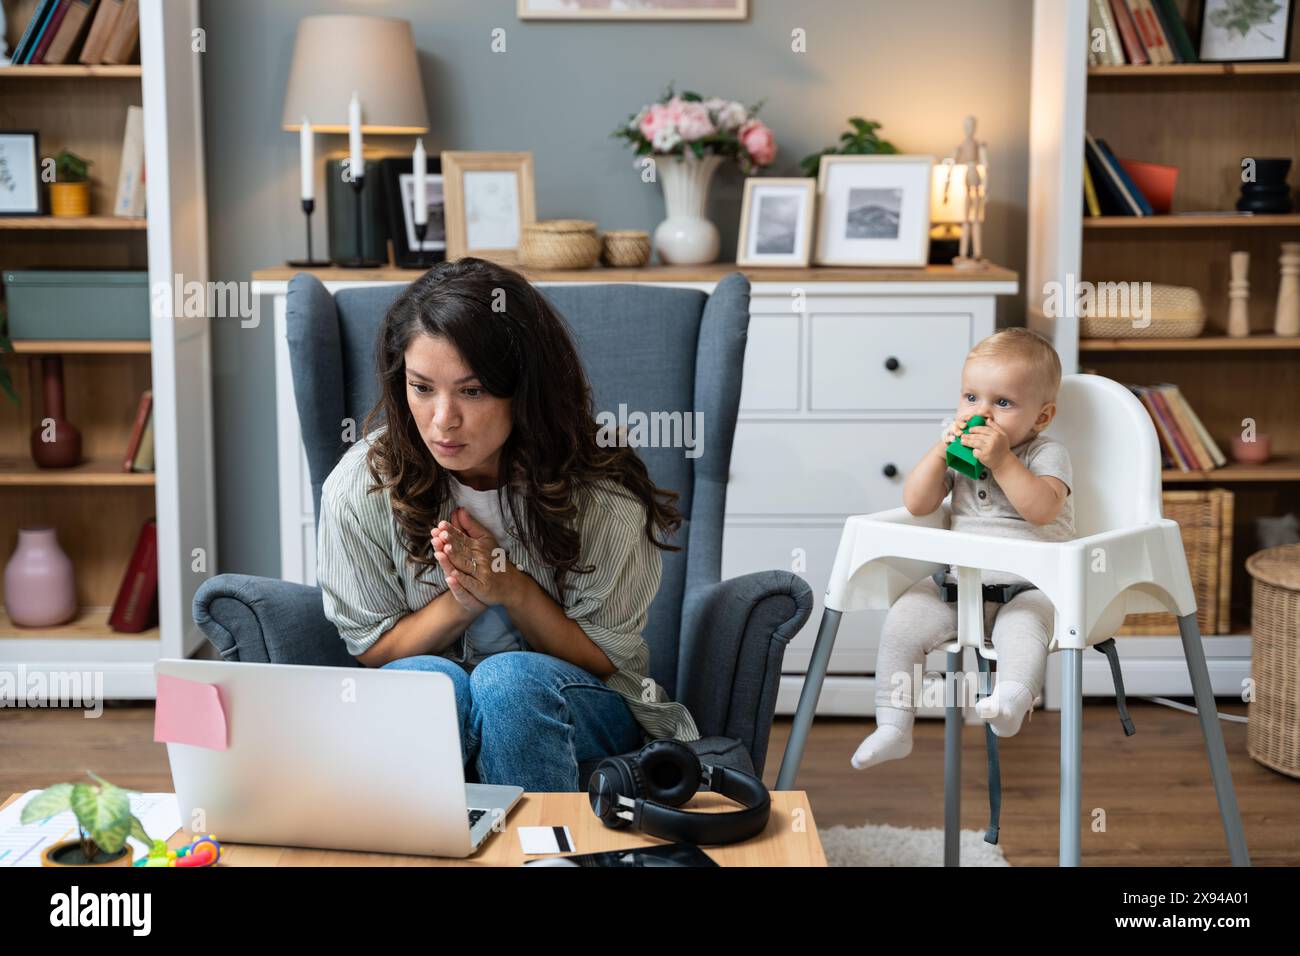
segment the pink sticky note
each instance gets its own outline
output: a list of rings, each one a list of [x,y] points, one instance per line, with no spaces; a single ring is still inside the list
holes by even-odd
[[[227,750],[227,724],[217,686],[161,674],[157,674],[154,741],[159,742],[184,743],[220,750]]]

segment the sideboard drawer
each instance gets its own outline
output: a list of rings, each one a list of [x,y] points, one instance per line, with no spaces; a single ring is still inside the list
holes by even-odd
[[[740,420],[736,425],[726,511],[728,515],[753,515],[862,514],[902,505],[902,486],[907,474],[941,435],[942,419],[905,422],[832,422],[802,421],[797,424]],[[891,464],[896,474],[887,477],[885,469]]]
[[[960,372],[971,345],[973,316],[968,313],[942,314],[856,315],[810,314],[810,407],[812,411],[931,410],[955,408],[960,386]]]
[[[797,315],[751,315],[744,358],[742,384],[739,406],[741,412],[799,411],[800,355],[800,325]]]

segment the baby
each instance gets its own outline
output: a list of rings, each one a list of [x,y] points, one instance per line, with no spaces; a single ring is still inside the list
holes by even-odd
[[[966,357],[956,420],[907,477],[902,495],[908,511],[917,516],[933,513],[951,490],[952,531],[1061,542],[1074,537],[1071,462],[1063,444],[1041,433],[1055,417],[1061,370],[1058,354],[1044,338],[1024,328],[1007,328],[979,342]],[[876,730],[861,742],[850,762],[858,770],[910,754],[917,678],[927,653],[956,637],[956,604],[943,601],[935,581],[928,576],[904,592],[888,611],[882,630],[876,670]],[[1040,589],[1022,590],[1005,604],[984,601],[984,626],[998,654],[998,682],[992,694],[978,702],[976,710],[998,736],[1014,736],[1042,688],[1048,649],[1054,626],[1054,606]],[[961,437],[983,468],[974,480],[946,467],[946,447],[977,413],[987,422]],[[985,570],[984,583],[1028,583],[1025,578],[1009,573]]]

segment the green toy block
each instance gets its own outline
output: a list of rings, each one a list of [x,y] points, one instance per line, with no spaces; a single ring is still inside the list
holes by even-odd
[[[963,445],[959,437],[951,442],[946,453],[946,464],[961,474],[974,480],[979,478],[984,466],[975,458],[974,449]],[[986,424],[982,415],[973,415],[963,431],[965,435],[972,427]]]

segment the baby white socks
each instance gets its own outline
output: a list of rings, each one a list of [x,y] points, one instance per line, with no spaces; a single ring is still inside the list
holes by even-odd
[[[851,765],[857,769],[864,769],[885,762],[905,757],[912,752],[912,726],[914,715],[910,712],[891,709],[882,723],[882,707],[877,714],[878,729],[864,739],[851,758]]]
[[[988,721],[995,735],[1001,737],[1012,737],[1019,731],[1021,723],[1026,714],[1032,710],[1033,696],[1028,687],[1018,682],[1007,680],[999,680],[991,694],[976,703],[976,712],[979,717]]]

